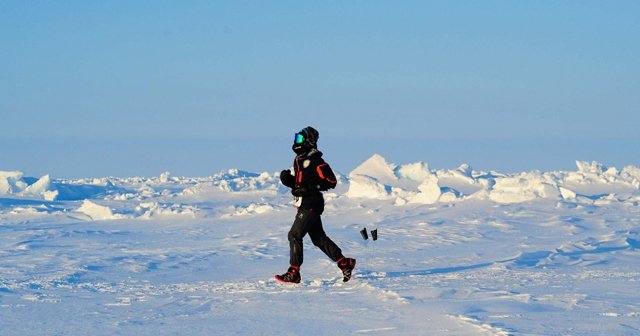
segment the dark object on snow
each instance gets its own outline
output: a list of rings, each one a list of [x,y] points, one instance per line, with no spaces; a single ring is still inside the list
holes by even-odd
[[[371,231],[372,240],[375,241],[377,240],[377,229],[375,229]]]
[[[366,230],[366,228],[363,228],[360,232],[361,235],[364,240],[367,240],[368,238],[368,234]]]

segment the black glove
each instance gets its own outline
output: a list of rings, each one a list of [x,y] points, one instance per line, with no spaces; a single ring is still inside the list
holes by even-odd
[[[306,187],[302,186],[297,186],[293,188],[291,192],[293,196],[298,197],[302,197],[307,195],[308,194],[308,190]]]
[[[286,170],[282,170],[280,174],[280,179],[282,183],[286,186],[290,188],[293,188],[295,182],[295,178],[291,175],[291,171],[288,169]]]
[[[298,197],[308,196],[317,194],[319,190],[319,186],[313,185],[297,185],[292,188],[292,195]]]

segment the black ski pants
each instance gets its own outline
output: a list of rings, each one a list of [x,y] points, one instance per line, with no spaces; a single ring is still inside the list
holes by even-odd
[[[290,246],[290,264],[299,267],[303,262],[303,238],[308,233],[314,245],[321,249],[326,255],[334,261],[339,260],[342,256],[341,250],[326,234],[323,229],[320,214],[311,210],[299,208],[294,222],[288,234],[288,238]]]

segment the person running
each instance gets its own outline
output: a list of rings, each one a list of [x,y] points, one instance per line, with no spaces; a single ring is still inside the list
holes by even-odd
[[[335,262],[342,272],[344,283],[350,280],[356,263],[355,259],[345,257],[340,249],[326,234],[323,228],[321,218],[325,204],[322,192],[336,187],[337,179],[331,168],[322,158],[323,153],[316,148],[319,137],[318,131],[312,127],[308,126],[295,134],[294,141],[292,148],[296,155],[294,162],[294,174],[288,169],[281,172],[280,179],[283,184],[291,189],[291,193],[297,198],[302,198],[293,224],[288,234],[290,249],[290,266],[284,274],[275,276],[276,280],[285,283],[299,283],[301,279],[300,268],[303,262],[303,238],[308,233],[314,245],[323,251],[329,258]]]

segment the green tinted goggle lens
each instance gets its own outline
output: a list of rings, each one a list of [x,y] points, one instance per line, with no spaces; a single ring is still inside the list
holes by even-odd
[[[295,144],[299,144],[303,143],[305,139],[303,135],[299,133],[296,133],[294,138],[294,142]]]

